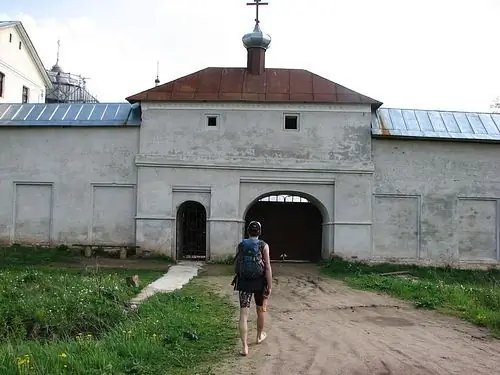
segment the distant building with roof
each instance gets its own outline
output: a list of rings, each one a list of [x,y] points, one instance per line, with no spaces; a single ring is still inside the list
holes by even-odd
[[[58,41],[57,61],[47,72],[53,87],[47,90],[46,101],[48,103],[98,103],[98,100],[93,95],[89,93],[86,87],[86,78],[81,76],[63,71],[59,64],[59,52],[60,42]]]
[[[126,103],[0,104],[0,243],[92,244],[137,245],[142,249],[172,256],[176,259],[223,259],[233,255],[250,219],[262,222],[262,237],[270,246],[272,259],[317,261],[338,254],[358,259],[440,263],[499,263],[500,255],[500,114],[384,108],[381,102],[304,69],[267,68],[265,58],[272,38],[261,30],[258,16],[253,31],[242,36],[247,55],[245,67],[210,67],[160,85],[158,77],[154,87],[128,97]]]
[[[0,21],[0,103],[98,103],[96,97],[89,93],[86,87],[86,78],[81,76],[63,71],[59,64],[59,41],[58,43],[57,60],[50,70],[45,68],[21,21]]]
[[[50,79],[37,52],[21,22],[17,21],[0,21],[0,103],[41,103],[45,102],[46,91],[52,89],[52,84]]]

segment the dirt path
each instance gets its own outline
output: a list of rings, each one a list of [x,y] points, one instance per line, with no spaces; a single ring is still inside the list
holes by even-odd
[[[492,339],[487,332],[454,318],[443,316],[435,312],[416,310],[405,303],[386,296],[350,289],[340,282],[319,276],[316,266],[310,265],[275,264],[273,268],[275,280],[269,311],[267,326],[268,338],[264,344],[251,346],[249,358],[239,358],[236,353],[239,348],[235,348],[235,356],[214,373],[220,374],[271,375],[331,375],[337,374],[364,375],[398,374],[405,375],[428,374],[465,374],[484,375],[500,374],[500,341]],[[222,267],[207,266],[203,279],[215,284],[236,303],[238,298],[230,285],[231,276],[219,276]],[[252,308],[250,327],[250,336],[254,341],[256,312]]]

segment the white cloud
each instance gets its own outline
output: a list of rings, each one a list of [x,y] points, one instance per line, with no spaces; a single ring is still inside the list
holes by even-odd
[[[500,6],[496,0],[422,0],[418,1],[372,0],[270,0],[270,5],[261,10],[261,26],[273,39],[267,55],[267,65],[273,67],[304,68],[384,102],[386,106],[487,111],[494,98],[500,95],[500,69],[499,28]],[[57,38],[61,38],[61,65],[64,70],[90,77],[88,88],[102,101],[123,101],[125,97],[151,87],[156,73],[156,60],[160,59],[160,79],[164,82],[208,66],[245,66],[246,52],[241,44],[241,36],[253,28],[254,10],[244,6],[246,0],[221,0],[216,3],[199,0],[169,1],[143,0],[140,7],[136,2],[124,1],[77,18],[67,18],[62,14],[55,14],[52,19],[33,18],[27,8],[24,14],[10,16],[23,22],[46,66],[50,67],[55,62]]]

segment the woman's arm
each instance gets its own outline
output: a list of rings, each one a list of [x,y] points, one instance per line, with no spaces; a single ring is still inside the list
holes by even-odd
[[[272,288],[272,271],[270,259],[270,252],[268,244],[265,244],[263,251],[265,267],[265,274],[267,282],[268,295],[269,293],[270,295]]]

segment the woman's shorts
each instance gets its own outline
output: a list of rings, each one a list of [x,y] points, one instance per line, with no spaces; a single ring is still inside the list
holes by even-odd
[[[254,297],[255,303],[257,307],[262,307],[264,302],[264,293],[262,292],[251,292],[239,291],[239,298],[240,308],[250,308],[251,304],[252,294]]]

